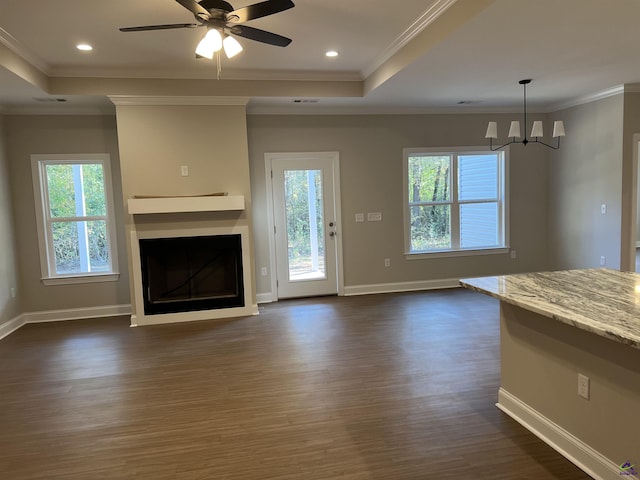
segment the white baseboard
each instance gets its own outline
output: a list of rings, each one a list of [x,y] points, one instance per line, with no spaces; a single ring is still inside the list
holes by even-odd
[[[275,302],[277,301],[277,297],[271,292],[267,292],[269,293],[260,293],[256,295],[257,302],[258,304]]]
[[[386,293],[395,293],[439,289],[456,288],[460,287],[459,279],[443,279],[439,280],[432,280],[409,282],[405,282],[349,286],[345,286],[343,296],[351,296]],[[273,292],[257,293],[257,304],[269,303],[278,301],[277,295]]]
[[[83,319],[107,317],[125,315],[131,315],[131,305],[115,305],[108,306],[81,308],[58,310],[34,312],[24,313],[25,323],[33,323],[50,322]]]
[[[348,286],[344,287],[344,295],[347,296],[386,293],[390,293],[416,291],[438,289],[453,288],[460,287],[459,279],[441,279],[439,280],[430,280],[410,282],[391,283]]]
[[[4,338],[26,324],[31,323],[36,323],[51,322],[73,320],[97,318],[125,315],[131,315],[131,305],[114,305],[109,306],[82,308],[34,312],[24,313],[13,319],[0,325],[0,339]]]
[[[27,323],[25,320],[24,315],[19,315],[19,316],[1,324],[0,325],[0,339],[4,338],[18,329]]]
[[[413,291],[454,288],[460,288],[459,279],[441,279],[439,280],[431,280],[410,282],[406,282],[345,286],[343,296],[351,296],[386,293],[397,293]],[[273,292],[257,293],[257,304],[269,303],[278,301],[277,295]]]
[[[502,388],[500,388],[498,394],[498,402],[496,406],[562,455],[596,480],[612,480],[621,478],[620,469],[616,464],[594,449],[523,402]]]

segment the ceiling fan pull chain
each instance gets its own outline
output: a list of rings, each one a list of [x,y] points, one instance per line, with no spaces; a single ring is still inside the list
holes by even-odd
[[[221,51],[217,51],[216,53],[217,67],[217,79],[220,80],[222,68],[221,61]]]

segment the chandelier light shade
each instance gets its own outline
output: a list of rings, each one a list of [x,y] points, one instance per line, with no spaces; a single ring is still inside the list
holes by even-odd
[[[497,122],[491,120],[488,124],[487,131],[485,137],[486,138],[492,139],[496,139],[498,138],[497,133]]]
[[[524,139],[518,140],[521,136],[520,121],[512,121],[509,129],[508,136],[511,140],[504,144],[494,147],[493,140],[497,140],[498,136],[498,131],[497,122],[493,121],[488,122],[485,138],[490,139],[489,146],[492,151],[498,150],[515,143],[520,143],[526,146],[529,143],[538,143],[553,149],[559,149],[560,145],[560,137],[566,136],[563,121],[555,121],[553,127],[553,132],[552,136],[556,139],[556,145],[551,145],[546,143],[541,140],[544,136],[543,121],[534,121],[532,125],[530,139],[527,138],[527,109],[526,86],[531,83],[531,79],[519,80],[519,84],[523,85],[523,117]]]
[[[518,121],[512,121],[510,125],[510,127],[508,135],[510,138],[519,138],[520,136],[520,122]]]
[[[555,121],[554,123],[553,136],[554,138],[558,137],[565,136],[565,132],[564,125],[562,121]]]
[[[531,137],[535,138],[542,137],[544,136],[543,129],[543,125],[542,121],[534,121],[533,124],[531,135]]]

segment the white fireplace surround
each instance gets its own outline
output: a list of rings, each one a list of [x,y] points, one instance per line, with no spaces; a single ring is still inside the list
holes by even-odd
[[[258,313],[257,305],[252,303],[253,295],[251,277],[251,263],[249,239],[249,230],[247,226],[189,226],[180,229],[146,228],[139,231],[134,223],[131,233],[132,275],[135,311],[131,318],[131,327],[139,326],[224,318],[254,315]],[[241,238],[243,272],[244,306],[197,311],[148,315],[145,315],[139,240],[144,239],[229,235],[239,234]],[[244,196],[222,196],[220,197],[185,197],[130,199],[128,203],[129,213],[134,215],[147,214],[244,210]]]

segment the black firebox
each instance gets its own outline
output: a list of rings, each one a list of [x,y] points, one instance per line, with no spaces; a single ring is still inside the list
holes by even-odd
[[[244,295],[241,234],[225,235],[145,239],[139,239],[145,315],[149,315],[239,307],[244,307]]]

